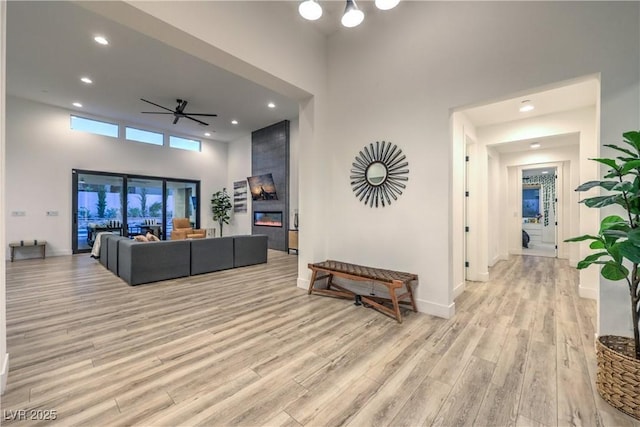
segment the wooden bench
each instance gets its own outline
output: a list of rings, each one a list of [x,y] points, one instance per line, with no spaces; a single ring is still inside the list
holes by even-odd
[[[11,250],[10,257],[11,262],[14,262],[15,248],[28,247],[32,247],[39,246],[41,249],[41,253],[43,260],[46,255],[46,240],[22,240],[20,241],[9,242],[9,246]]]
[[[355,299],[357,306],[361,301],[366,305],[370,306],[394,318],[402,324],[402,316],[400,310],[400,304],[408,305],[417,313],[417,309],[412,289],[412,282],[417,280],[418,276],[414,274],[357,265],[331,260],[307,265],[313,271],[309,287],[308,294],[312,293],[350,299]],[[389,293],[389,298],[367,295],[360,295],[332,282],[333,276],[360,282],[372,282],[386,286]],[[326,290],[315,288],[316,281],[328,278]],[[405,287],[405,292],[399,295],[395,294],[397,290],[401,290]],[[383,303],[391,303],[392,308],[386,307]],[[318,273],[324,273],[319,276]]]

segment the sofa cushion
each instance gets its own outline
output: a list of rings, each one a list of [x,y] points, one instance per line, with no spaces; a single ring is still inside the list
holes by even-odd
[[[248,235],[246,236],[233,236],[234,240],[234,267],[238,267],[268,262],[267,261],[267,247],[268,239],[266,235]]]
[[[128,241],[130,240],[126,237],[116,235],[112,235],[112,236],[108,238],[107,243],[108,256],[107,263],[107,267],[110,271],[116,275],[119,275],[118,266],[118,257],[119,247],[118,242],[123,240]]]
[[[131,285],[139,284],[189,276],[190,272],[190,241],[186,240],[153,242],[154,244],[125,240],[119,242],[118,257],[118,271],[121,278]]]
[[[199,274],[227,269],[234,268],[234,239],[231,237],[224,237],[220,238],[205,238],[190,240],[191,250],[191,275]]]

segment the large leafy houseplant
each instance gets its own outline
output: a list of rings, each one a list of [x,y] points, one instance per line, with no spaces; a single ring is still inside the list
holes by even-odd
[[[583,269],[595,264],[601,266],[601,276],[613,281],[626,280],[630,293],[635,353],[635,359],[640,359],[640,336],[638,323],[640,318],[640,297],[639,293],[640,273],[638,267],[640,263],[640,131],[631,131],[623,134],[623,139],[627,146],[620,146],[613,144],[604,145],[614,150],[619,154],[616,158],[601,158],[591,159],[610,168],[602,180],[585,182],[575,190],[582,192],[598,187],[608,190],[606,194],[586,198],[580,201],[590,208],[601,208],[613,205],[619,205],[625,213],[621,216],[612,215],[602,218],[598,235],[585,235],[565,240],[568,242],[591,241],[590,248],[595,251],[578,263],[578,269]]]
[[[212,195],[211,203],[211,207],[213,218],[213,220],[218,222],[220,227],[220,236],[222,237],[223,228],[223,224],[229,224],[230,216],[230,211],[232,207],[230,195],[226,191],[224,187],[222,191],[218,191]]]

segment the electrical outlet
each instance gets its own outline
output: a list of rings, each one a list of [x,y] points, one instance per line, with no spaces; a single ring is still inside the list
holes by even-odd
[[[58,211],[47,211],[46,214],[48,216],[58,216]]]
[[[11,214],[11,216],[26,216],[26,212],[24,211],[12,211]]]

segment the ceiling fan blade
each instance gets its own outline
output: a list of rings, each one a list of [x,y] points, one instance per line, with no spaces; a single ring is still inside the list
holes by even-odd
[[[209,124],[202,121],[189,116],[190,115],[185,115],[184,117],[205,126],[208,126]]]
[[[180,116],[176,116],[173,122],[173,124],[176,124],[180,118]]]
[[[140,113],[149,114],[161,114],[166,115],[164,114],[169,115],[173,114],[175,113],[165,112],[152,112],[144,111]]]
[[[213,114],[197,113],[192,113],[188,112],[190,113],[185,113],[185,115],[192,116],[200,116],[213,117],[217,117],[217,114]]]
[[[167,111],[174,112],[174,110],[168,108],[161,105],[155,103],[142,98],[139,99],[150,104],[158,107],[163,109]]]

